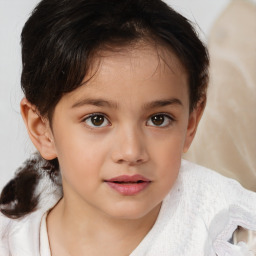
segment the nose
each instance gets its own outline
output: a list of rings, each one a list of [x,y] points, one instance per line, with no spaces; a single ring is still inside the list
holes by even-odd
[[[146,146],[146,140],[142,132],[135,128],[130,128],[126,129],[123,129],[117,132],[114,143],[114,148],[112,152],[112,160],[116,163],[125,163],[131,166],[135,165],[139,165],[148,161],[149,157]]]

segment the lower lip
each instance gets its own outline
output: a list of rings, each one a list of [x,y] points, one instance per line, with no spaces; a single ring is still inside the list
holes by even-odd
[[[143,190],[147,187],[149,186],[150,182],[134,183],[129,183],[131,184],[123,183],[125,184],[110,182],[106,182],[110,187],[118,192],[123,195],[128,196],[136,195],[137,194]]]

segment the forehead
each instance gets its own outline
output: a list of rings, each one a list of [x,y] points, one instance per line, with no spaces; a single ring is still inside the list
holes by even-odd
[[[134,103],[144,101],[146,96],[150,99],[153,98],[164,98],[165,95],[170,92],[170,98],[173,91],[176,97],[182,98],[187,97],[183,101],[188,99],[188,89],[187,74],[181,63],[175,54],[163,47],[147,44],[141,44],[119,49],[101,51],[97,53],[93,60],[90,71],[85,77],[80,87],[64,96],[61,101],[65,100],[78,101],[82,98],[87,97],[91,98],[95,97],[102,98],[111,98],[122,103],[125,101],[134,102]],[[139,95],[146,95],[144,98]]]
[[[113,68],[118,70],[125,73],[132,79],[136,78],[144,80],[151,79],[158,79],[166,74],[171,74],[186,78],[187,80],[187,73],[184,68],[180,61],[172,51],[167,48],[160,46],[150,44],[148,43],[140,42],[137,44],[125,47],[109,50],[103,50],[99,51],[95,57],[91,67],[91,71],[85,78],[89,77],[93,75],[92,82],[96,77],[96,79],[104,76],[113,75]],[[116,73],[115,79],[116,77],[121,73]]]

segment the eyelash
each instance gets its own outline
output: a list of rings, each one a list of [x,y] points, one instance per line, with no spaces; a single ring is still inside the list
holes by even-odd
[[[171,115],[164,113],[159,113],[151,115],[148,119],[147,118],[146,125],[149,126],[163,128],[169,127],[174,121],[176,121]],[[88,126],[91,128],[101,128],[109,126],[111,126],[111,124],[109,120],[105,114],[101,113],[94,113],[85,117],[82,121],[83,122]],[[161,125],[154,125],[151,118],[158,117],[160,116],[164,117],[164,119],[163,123],[165,123],[167,118],[168,123],[164,125],[160,124]],[[103,117],[104,119],[102,123],[103,124],[97,125],[93,124],[92,119],[94,117],[98,117],[102,118]],[[153,123],[150,125],[148,125],[149,122]],[[87,123],[90,122],[90,124]],[[107,125],[106,123],[107,121]]]
[[[92,114],[91,114],[85,117],[82,121],[83,122],[85,122],[87,126],[91,127],[92,128],[100,128],[108,126],[112,125],[111,124],[107,117],[102,113],[94,113]],[[100,126],[94,125],[93,126],[92,119],[94,117],[98,117],[96,116],[101,117],[105,118],[104,119],[103,124],[107,121],[108,123],[108,125],[104,125],[105,126],[99,125]],[[88,124],[87,121],[89,120],[91,124]]]
[[[155,117],[160,116],[164,117],[164,121],[165,123],[167,118],[168,123],[164,125],[160,124],[162,125],[147,125],[149,126],[161,128],[165,128],[168,127],[173,124],[174,121],[176,121],[174,117],[166,113],[159,113],[151,115],[146,123],[146,124],[151,121],[152,123],[152,118]]]

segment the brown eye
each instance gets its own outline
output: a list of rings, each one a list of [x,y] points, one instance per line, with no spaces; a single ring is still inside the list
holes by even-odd
[[[164,114],[158,114],[151,116],[149,120],[147,121],[147,125],[149,126],[162,127],[166,127],[172,123],[172,121],[174,121],[172,117],[168,115]]]
[[[151,116],[151,120],[153,124],[157,126],[161,126],[164,122],[165,121],[165,117],[162,115],[156,115],[152,117]]]
[[[91,118],[92,124],[96,126],[101,126],[102,125],[104,121],[104,117],[99,115],[97,115],[92,117]]]
[[[104,115],[96,114],[90,116],[85,119],[85,123],[89,126],[94,127],[104,127],[109,125],[109,121],[107,119]]]

